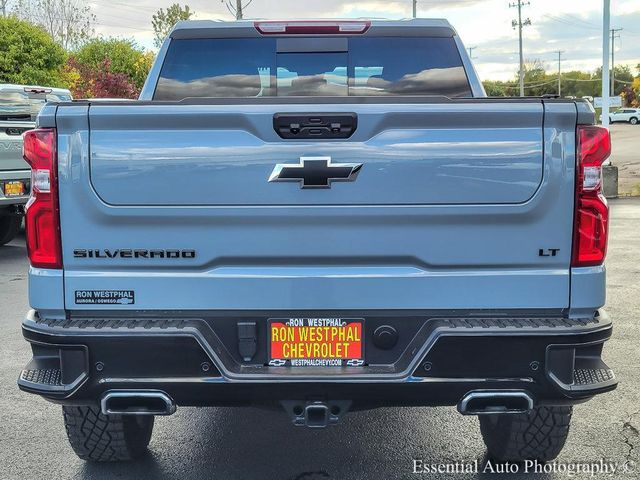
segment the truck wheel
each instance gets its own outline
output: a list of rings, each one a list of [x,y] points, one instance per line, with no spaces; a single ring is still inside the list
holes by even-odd
[[[536,460],[543,462],[553,460],[561,451],[567,439],[572,411],[572,407],[538,407],[527,413],[519,414],[502,414],[479,416],[480,426],[482,436],[490,457],[501,462],[522,462],[526,460]]]
[[[21,225],[22,217],[17,215],[4,215],[0,217],[0,246],[4,245],[14,239],[18,233]]]
[[[85,407],[63,406],[64,423],[69,441],[74,451],[81,459],[100,462],[132,460],[144,454],[150,441],[155,417],[146,415],[103,415],[97,407]]]
[[[629,121],[630,124],[634,125],[638,124],[638,118],[634,117],[632,117]]]

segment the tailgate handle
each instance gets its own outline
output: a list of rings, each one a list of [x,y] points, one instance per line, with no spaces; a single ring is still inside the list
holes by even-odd
[[[355,131],[357,126],[357,113],[276,113],[273,118],[273,123],[274,129],[279,136],[284,139],[345,139],[351,137]]]
[[[23,133],[28,130],[27,128],[7,127],[5,133],[9,136],[19,136]]]

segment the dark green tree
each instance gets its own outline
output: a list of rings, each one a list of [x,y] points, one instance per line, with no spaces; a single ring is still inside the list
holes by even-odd
[[[557,93],[557,75],[548,75],[546,72],[544,63],[540,59],[528,60],[525,64],[525,96],[540,96],[548,94],[551,95]],[[563,95],[567,93],[564,91]]]
[[[12,16],[7,17],[0,17],[0,82],[52,86],[64,86],[61,73],[62,67],[65,61],[65,53],[62,47],[42,28]]]
[[[621,94],[625,86],[632,84],[634,79],[631,69],[628,65],[615,65],[615,81],[614,95],[617,96]],[[602,78],[602,69],[600,66],[596,71],[594,77],[599,79]]]
[[[488,96],[495,97],[504,97],[512,95],[512,88],[506,82],[496,81],[484,81],[483,85]]]
[[[563,96],[571,96],[579,98],[586,96],[591,97],[600,96],[601,84],[601,79],[594,74],[580,71],[570,71],[562,73],[562,90]]]

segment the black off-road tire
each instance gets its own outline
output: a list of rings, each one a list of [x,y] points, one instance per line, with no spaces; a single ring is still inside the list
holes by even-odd
[[[500,462],[523,462],[527,460],[537,460],[542,463],[555,459],[563,448],[568,435],[572,411],[572,407],[538,407],[527,413],[519,414],[501,414],[480,416],[480,427],[482,436],[489,453],[489,457]]]
[[[64,423],[69,441],[74,451],[81,459],[99,462],[107,462],[131,460],[139,457],[145,453],[151,437],[155,417],[147,415],[103,415],[97,407],[87,407],[63,406]]]
[[[14,239],[18,233],[22,222],[22,217],[17,215],[0,215],[0,246],[4,245]]]

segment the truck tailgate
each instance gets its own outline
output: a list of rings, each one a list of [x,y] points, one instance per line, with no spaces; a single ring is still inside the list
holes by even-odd
[[[404,104],[349,104],[321,105],[322,112],[356,113],[359,125],[351,138],[342,140],[284,140],[274,131],[274,113],[316,113],[319,106],[295,104],[267,105],[109,104],[60,108],[58,115],[59,174],[66,309],[167,309],[178,310],[235,309],[367,309],[568,308],[574,180],[576,111],[574,104],[538,102],[469,101]],[[276,164],[298,164],[301,157],[331,157],[331,162],[363,164],[355,182],[335,182],[327,189],[301,189],[298,182],[268,182]],[[80,291],[133,291],[133,302],[126,304],[78,303]]]
[[[22,157],[22,133],[25,131],[34,127],[34,123],[30,122],[26,122],[4,121],[0,120],[0,171],[5,171],[28,170],[29,166]]]
[[[93,107],[90,112],[91,178],[95,193],[106,203],[112,205],[256,205],[377,205],[512,204],[524,202],[531,198],[541,183],[543,163],[542,104],[496,105],[489,112],[483,104],[461,105],[361,105],[348,107],[358,115],[358,128],[352,138],[335,141],[282,140],[273,129],[274,112],[297,111],[289,106],[259,106],[198,107],[170,106]],[[336,163],[362,162],[363,167],[355,183],[337,183],[330,189],[301,190],[296,184],[270,185],[267,181],[276,163],[296,164],[300,157],[328,156]]]

